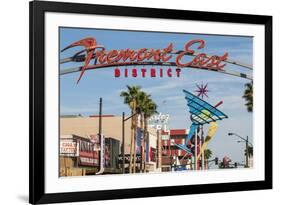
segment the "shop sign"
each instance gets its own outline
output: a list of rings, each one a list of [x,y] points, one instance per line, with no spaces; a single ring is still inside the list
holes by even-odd
[[[79,143],[76,142],[72,139],[61,139],[60,142],[60,154],[61,156],[65,156],[74,157],[79,155],[79,151],[78,146],[79,148]]]
[[[85,157],[79,157],[79,164],[83,166],[98,166],[99,164],[99,160],[97,158]]]
[[[129,163],[130,161],[130,154],[126,154],[125,157],[125,163]],[[136,163],[140,163],[141,159],[141,155],[139,154],[137,154],[136,157]],[[118,159],[119,163],[122,163],[123,161],[123,155],[119,155]]]
[[[156,115],[153,115],[153,116],[149,118],[148,122],[149,126],[157,130],[162,130],[166,132],[168,132],[167,126],[168,126],[170,116],[168,115],[170,114],[164,114],[160,113]]]

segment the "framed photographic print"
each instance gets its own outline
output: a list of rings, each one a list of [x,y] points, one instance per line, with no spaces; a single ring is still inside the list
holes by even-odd
[[[30,204],[115,199],[234,191],[264,189],[272,189],[272,17],[268,16],[190,11],[81,4],[32,1],[30,5]]]

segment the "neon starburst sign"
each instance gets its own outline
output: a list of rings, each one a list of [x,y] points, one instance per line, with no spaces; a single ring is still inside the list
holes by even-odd
[[[198,89],[199,90],[196,90],[194,91],[198,93],[197,96],[202,98],[203,100],[204,96],[208,97],[207,93],[210,91],[207,89],[208,83],[204,85],[202,82],[200,86],[197,84],[196,85]]]

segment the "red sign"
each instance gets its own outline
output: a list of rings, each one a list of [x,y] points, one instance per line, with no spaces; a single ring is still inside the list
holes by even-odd
[[[80,152],[79,159],[79,165],[84,166],[99,166],[99,153],[96,151],[94,151],[91,153]]]
[[[79,165],[84,166],[98,166],[99,164],[99,160],[95,158],[85,157],[79,157]]]
[[[64,49],[62,51],[75,46],[85,46],[84,50],[78,52],[73,56],[77,56],[86,51],[85,61],[83,67],[81,68],[81,72],[77,82],[78,83],[87,69],[92,69],[116,66],[114,73],[114,77],[120,77],[121,73],[124,77],[130,76],[135,77],[139,76],[144,77],[148,76],[153,77],[159,76],[160,77],[166,76],[171,77],[173,76],[180,77],[181,67],[189,67],[216,70],[222,70],[225,65],[223,61],[227,60],[228,53],[224,53],[222,56],[214,55],[210,56],[203,52],[199,51],[205,47],[205,41],[201,39],[197,39],[189,41],[184,45],[184,50],[179,52],[175,52],[173,44],[169,43],[164,49],[154,49],[142,48],[135,50],[130,48],[118,50],[115,49],[107,51],[104,46],[98,45],[96,39],[89,37],[73,43]],[[145,65],[168,66],[167,69],[159,68],[151,68],[149,71],[145,68],[139,69],[133,68],[130,73],[128,69],[124,70],[123,75],[117,66],[129,66],[131,65]],[[187,55],[194,56],[191,60],[187,60],[182,57]],[[175,62],[168,62],[172,57],[173,54],[177,55],[175,58]],[[174,66],[179,67],[174,71],[169,66]],[[96,63],[89,64],[94,57]],[[195,49],[191,48],[195,46]]]
[[[94,143],[90,142],[92,141],[80,140],[79,142],[80,146],[79,151],[79,156],[78,161],[79,165],[84,166],[98,166],[99,164],[99,152],[97,151],[95,151]]]

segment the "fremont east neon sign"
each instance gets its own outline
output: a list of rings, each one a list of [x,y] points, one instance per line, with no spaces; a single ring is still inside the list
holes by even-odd
[[[171,42],[164,49],[142,48],[136,50],[131,48],[116,50],[118,49],[108,50],[103,46],[97,44],[96,38],[86,38],[71,44],[62,50],[63,51],[75,46],[84,46],[85,48],[74,55],[74,57],[82,53],[86,52],[84,64],[81,68],[80,75],[76,83],[78,83],[86,70],[91,69],[103,68],[115,66],[114,72],[114,76],[118,77],[122,76],[127,77],[131,76],[134,77],[162,77],[166,76],[171,77],[180,77],[181,72],[180,68],[187,67],[215,70],[223,70],[225,63],[222,62],[227,60],[228,54],[227,52],[222,55],[209,55],[199,51],[205,47],[205,41],[201,39],[196,39],[186,42],[183,50],[179,51],[174,50],[174,46]],[[128,69],[126,68],[121,70],[119,66],[140,66],[142,65],[154,65],[158,68],[152,67],[148,69],[144,67]],[[174,63],[169,61],[174,55],[176,55]],[[187,55],[192,56],[192,58],[187,60],[183,58]],[[94,63],[90,63],[92,59],[95,59]],[[174,71],[171,67],[177,67]],[[162,65],[167,68],[158,67]]]

